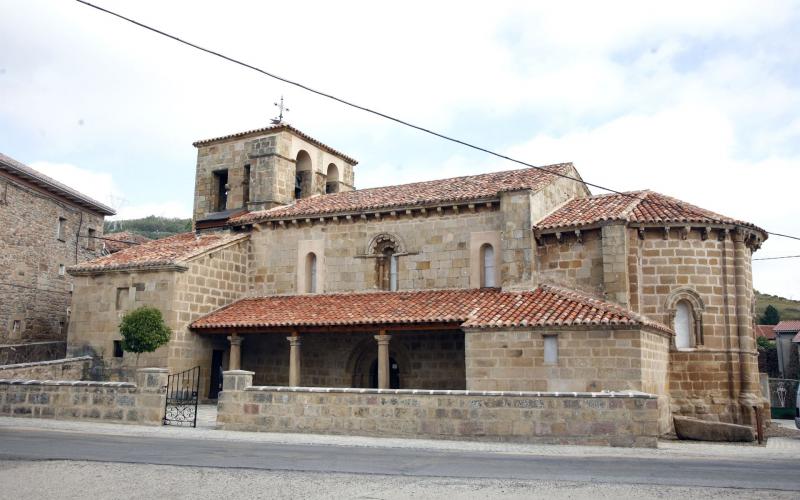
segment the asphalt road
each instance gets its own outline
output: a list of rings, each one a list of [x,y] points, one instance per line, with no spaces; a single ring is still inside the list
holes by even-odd
[[[193,439],[169,439],[92,434],[41,430],[0,429],[0,460],[63,460],[199,467],[217,469],[247,469],[251,470],[319,472],[417,477],[441,477],[565,481],[622,484],[635,484],[800,491],[799,461],[771,460],[765,461],[695,458],[651,458],[550,456],[512,455],[492,453],[319,445],[273,444]]]

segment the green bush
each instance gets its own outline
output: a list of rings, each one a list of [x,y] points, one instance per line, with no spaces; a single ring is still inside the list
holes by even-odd
[[[129,312],[123,317],[119,329],[123,338],[122,345],[123,351],[137,353],[137,367],[139,355],[144,352],[152,352],[168,342],[171,334],[170,330],[165,323],[161,313],[157,308],[145,306]]]

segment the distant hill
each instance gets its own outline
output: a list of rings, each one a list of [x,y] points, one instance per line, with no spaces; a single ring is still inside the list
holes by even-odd
[[[111,221],[106,221],[104,227],[104,233],[108,234],[125,231],[141,235],[151,239],[158,239],[189,231],[191,230],[191,219],[169,218],[154,216],[149,216],[145,218],[138,219]]]
[[[756,299],[756,314],[758,319],[763,315],[767,305],[771,305],[778,310],[781,320],[800,320],[800,301],[792,300],[773,295],[765,294],[755,291]]]

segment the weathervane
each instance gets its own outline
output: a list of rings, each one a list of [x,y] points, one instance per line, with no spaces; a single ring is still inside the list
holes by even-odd
[[[283,122],[283,118],[284,112],[289,112],[290,110],[289,108],[284,106],[284,99],[281,95],[280,102],[276,102],[273,104],[279,108],[279,114],[277,118],[271,119],[272,124],[280,124]]]

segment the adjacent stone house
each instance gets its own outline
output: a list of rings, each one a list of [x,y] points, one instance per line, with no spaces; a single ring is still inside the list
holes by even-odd
[[[171,342],[142,362],[174,371],[200,365],[203,397],[216,398],[223,368],[252,370],[257,385],[508,391],[582,392],[639,391],[657,395],[661,432],[669,430],[671,412],[725,421],[750,422],[752,406],[760,404],[752,314],[751,255],[767,236],[762,229],[651,191],[592,196],[571,163],[360,190],[354,190],[354,160],[287,125],[280,125],[199,142],[194,210],[195,232],[148,243],[69,268],[76,281],[74,315],[69,334],[70,352],[100,356],[111,374],[131,361],[114,355],[119,316],[132,306],[151,304],[161,308],[175,333]]]
[[[63,356],[69,320],[73,280],[65,268],[100,256],[104,216],[115,214],[112,209],[0,153],[0,344],[17,346],[0,352],[0,362],[20,362],[36,360],[42,356],[53,357]],[[60,342],[53,351],[53,345],[41,342]]]

